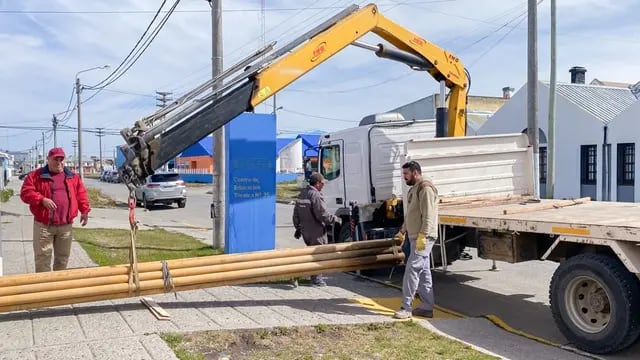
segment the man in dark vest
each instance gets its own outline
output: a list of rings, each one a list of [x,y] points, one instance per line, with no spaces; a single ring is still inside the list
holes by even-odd
[[[311,246],[327,244],[327,226],[341,222],[340,218],[328,212],[321,191],[325,183],[324,177],[319,173],[312,173],[309,179],[309,184],[306,188],[302,190],[295,205],[293,213],[293,224],[296,230],[294,235],[298,240],[301,236],[307,246]],[[311,280],[314,285],[321,286],[326,286],[323,275],[320,274],[311,276]]]

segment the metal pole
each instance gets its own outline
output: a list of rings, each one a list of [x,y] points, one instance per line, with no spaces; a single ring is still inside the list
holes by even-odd
[[[102,145],[102,140],[101,140],[103,136],[102,129],[104,128],[97,128],[98,132],[99,142],[99,148],[100,146],[99,152],[100,170],[101,174],[103,170]]]
[[[527,131],[530,144],[533,148],[534,164],[534,198],[539,199],[540,195],[539,182],[540,178],[539,173],[539,135],[538,112],[538,105],[537,103],[538,95],[537,89],[538,83],[537,39],[537,4],[536,0],[528,0],[528,81],[527,85],[528,103],[527,109],[528,131]]]
[[[557,64],[556,55],[556,0],[551,0],[550,6],[551,8],[551,37],[550,42],[551,46],[550,53],[550,60],[551,64],[550,75],[549,112],[548,117],[548,121],[547,168],[547,174],[546,197],[550,199],[554,199],[555,163],[555,128],[556,106],[556,68]]]
[[[55,114],[54,113],[52,122],[53,126],[54,146],[55,147],[57,147],[57,130],[58,120]]]
[[[225,215],[226,188],[225,180],[226,166],[225,162],[226,158],[225,129],[223,126],[213,132],[214,154],[213,189],[212,193],[213,207],[213,246],[217,248],[224,248],[225,242]],[[223,68],[222,23],[222,11],[221,0],[209,0],[211,8],[212,24],[212,76],[214,78],[222,72]],[[212,92],[221,84],[219,82],[213,84]]]
[[[46,163],[45,158],[46,160],[45,149],[45,132],[42,132],[42,138],[43,144],[42,148],[43,160],[43,166]]]
[[[77,135],[78,157],[78,172],[81,179],[84,180],[84,175],[82,163],[82,134],[81,111],[81,101],[80,97],[81,89],[80,81],[79,77],[76,77],[76,88],[77,110]]]
[[[448,132],[448,126],[446,102],[446,86],[445,81],[440,81],[440,92],[438,100],[438,105],[436,109],[436,137],[446,137]]]

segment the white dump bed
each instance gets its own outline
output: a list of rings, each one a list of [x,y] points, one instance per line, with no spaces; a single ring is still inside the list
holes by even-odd
[[[532,152],[528,145],[528,140],[525,134],[509,134],[505,135],[434,139],[407,143],[405,160],[418,160],[425,175],[431,178],[438,189],[441,200],[439,213],[441,224],[507,231],[538,233],[579,237],[640,242],[640,204],[634,203],[592,201],[588,199],[581,203],[567,206],[568,201],[545,199],[531,202],[533,191],[533,171]]]
[[[528,146],[528,140],[526,134],[507,134],[501,135],[440,138],[417,141],[408,141],[405,146],[405,161],[416,160],[421,166],[423,175],[432,180],[438,189],[440,198],[500,197],[511,196],[516,197],[533,194],[533,165],[532,150]]]

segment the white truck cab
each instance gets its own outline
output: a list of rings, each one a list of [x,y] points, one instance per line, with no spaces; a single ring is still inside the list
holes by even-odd
[[[319,152],[318,171],[325,177],[326,181],[323,191],[329,212],[343,218],[343,224],[349,225],[352,204],[357,204],[359,215],[359,222],[377,227],[385,223],[385,228],[399,227],[402,222],[402,210],[400,206],[395,219],[376,219],[379,213],[386,211],[386,200],[401,199],[403,190],[401,171],[405,145],[408,141],[434,138],[436,126],[435,119],[423,120],[406,120],[400,113],[384,113],[365,116],[358,126],[338,131],[322,136],[319,143]],[[330,231],[330,241],[337,242],[349,241],[351,237],[351,229],[348,225]]]

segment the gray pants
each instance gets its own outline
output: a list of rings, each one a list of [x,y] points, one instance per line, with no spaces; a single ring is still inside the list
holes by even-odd
[[[417,291],[420,298],[421,303],[417,308],[428,311],[433,311],[434,301],[433,285],[430,267],[430,257],[431,251],[435,243],[434,239],[428,238],[426,255],[417,255],[415,251],[415,243],[411,243],[411,252],[405,266],[405,270],[403,280],[403,288],[402,309],[411,311],[414,297]]]
[[[303,240],[307,246],[316,246],[323,245],[327,244],[328,240],[326,234],[319,237],[305,237],[303,233]],[[314,284],[320,284],[325,282],[327,278],[322,274],[315,275],[310,275],[310,281]]]

